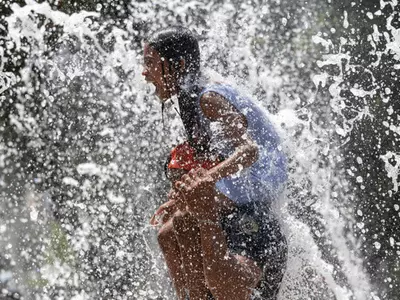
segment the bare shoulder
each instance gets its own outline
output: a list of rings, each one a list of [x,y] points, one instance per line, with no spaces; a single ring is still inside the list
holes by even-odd
[[[224,137],[232,142],[233,145],[237,146],[247,144],[252,140],[247,133],[248,125],[246,117],[227,99],[218,93],[209,91],[201,96],[200,105],[204,115],[209,119],[220,123]]]
[[[208,92],[203,94],[200,100],[200,105],[203,112],[205,116],[212,120],[217,120],[221,118],[225,117],[229,115],[235,115],[244,117],[226,98],[219,94],[214,92]]]

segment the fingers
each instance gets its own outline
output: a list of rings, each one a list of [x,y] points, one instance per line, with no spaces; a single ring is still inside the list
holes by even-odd
[[[176,187],[174,188],[178,189],[176,190],[182,192],[187,191],[190,185],[185,183],[186,182],[178,181],[177,181],[174,186]]]
[[[194,171],[196,175],[200,178],[206,177],[207,175],[207,170],[203,168],[199,168]]]
[[[158,225],[158,223],[156,219],[156,214],[154,214],[151,218],[149,222],[150,224],[150,225],[154,226]]]
[[[171,200],[161,205],[156,211],[150,220],[150,224],[154,226],[158,225],[161,223],[165,223],[165,220],[168,220],[169,218],[173,213],[173,212],[177,210],[176,200]]]
[[[203,179],[205,179],[208,175],[208,171],[203,168],[199,168],[197,169],[193,169],[186,174],[182,176],[180,180],[176,181],[174,186],[176,190],[177,191],[185,193],[189,192],[196,189],[199,185],[201,185]]]
[[[200,167],[200,168],[193,169],[188,172],[188,174],[184,175],[182,178],[186,176],[193,180],[195,180],[197,178],[201,178],[206,176],[207,174],[207,170],[203,168]]]
[[[194,183],[199,177],[204,176],[205,173],[206,175],[206,170],[205,170],[201,168],[197,169],[194,169],[190,170],[187,174],[183,175],[180,180],[176,182],[175,187],[179,190],[183,188],[183,189],[187,189],[189,187],[194,185]]]
[[[181,181],[185,183],[187,186],[188,184],[188,186],[192,184],[192,183],[195,178],[196,177],[192,178],[189,174],[186,174],[182,176],[180,180]]]
[[[173,207],[176,203],[176,201],[175,200],[171,200],[163,204],[159,207],[155,213],[157,215],[159,215],[163,213],[163,211],[167,210],[168,208]]]
[[[164,217],[166,214],[164,213],[160,215],[154,214],[150,220],[150,225],[155,226],[161,225],[163,222]]]
[[[171,219],[175,212],[175,211],[179,210],[176,208],[172,211],[169,211],[169,212],[162,215],[160,219],[161,219],[161,223],[164,224],[167,222],[168,222],[169,219]]]
[[[196,179],[197,175],[196,171],[198,170],[196,169],[192,169],[188,172],[187,177],[188,175],[191,179],[195,180],[193,179]]]
[[[160,217],[161,223],[164,224],[171,218],[178,209],[176,204],[172,206],[169,206]]]

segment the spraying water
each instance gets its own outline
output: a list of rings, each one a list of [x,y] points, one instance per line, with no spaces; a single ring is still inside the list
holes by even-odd
[[[149,217],[166,198],[167,184],[164,180],[162,166],[172,145],[183,138],[183,128],[173,108],[167,108],[162,122],[159,105],[141,76],[141,49],[144,36],[151,31],[178,21],[195,29],[202,38],[202,58],[210,78],[224,78],[255,98],[266,109],[281,134],[284,147],[290,158],[290,179],[286,193],[275,207],[288,237],[289,249],[288,269],[280,292],[280,299],[379,299],[370,283],[359,254],[359,242],[351,228],[356,223],[351,202],[353,195],[345,192],[349,185],[339,159],[343,140],[349,136],[359,120],[372,116],[367,107],[350,116],[346,114],[341,84],[346,70],[351,67],[349,54],[342,50],[349,41],[343,38],[338,46],[320,32],[322,25],[315,21],[315,6],[299,0],[282,11],[280,3],[261,4],[256,1],[193,1],[183,4],[179,1],[131,2],[129,8],[131,15],[118,25],[101,17],[101,4],[94,13],[84,11],[70,15],[53,9],[49,4],[27,0],[25,6],[11,5],[12,12],[6,19],[8,26],[0,50],[0,97],[9,118],[1,124],[4,136],[0,144],[0,162],[1,206],[6,221],[0,228],[0,243],[6,258],[12,262],[13,280],[10,289],[17,289],[28,299],[173,299],[173,293],[153,230],[148,224]],[[389,152],[381,157],[394,186],[393,193],[398,191],[399,154]],[[386,48],[377,55],[392,51],[399,58],[399,32],[388,19]],[[361,98],[375,95],[376,91],[355,86],[349,91]],[[305,42],[322,47],[324,54],[306,49]],[[348,28],[348,15],[344,13],[343,28]],[[339,72],[324,71],[326,66],[338,68]],[[330,94],[318,93],[320,88],[326,88]],[[398,4],[381,2],[381,7]],[[18,66],[18,77],[11,69]],[[394,156],[397,164],[389,163]]]

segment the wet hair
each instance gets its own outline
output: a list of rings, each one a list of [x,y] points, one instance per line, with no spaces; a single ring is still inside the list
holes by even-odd
[[[184,74],[198,75],[200,71],[200,51],[197,36],[188,29],[180,26],[174,26],[155,32],[148,40],[148,45],[157,51],[160,55],[162,57],[168,60],[175,69],[175,70],[179,69],[179,65],[182,58],[185,62],[185,69]]]
[[[170,62],[170,69],[172,65],[178,71],[182,58],[185,62],[185,66],[184,73],[179,78],[179,85],[178,98],[180,110],[180,115],[186,131],[189,142],[200,154],[208,150],[210,138],[204,131],[200,134],[195,132],[201,127],[200,122],[198,108],[196,104],[197,99],[202,89],[199,78],[201,77],[200,66],[200,50],[197,36],[187,28],[179,26],[174,26],[155,32],[147,41],[148,45],[158,52],[159,55]],[[162,66],[163,75],[165,71]]]

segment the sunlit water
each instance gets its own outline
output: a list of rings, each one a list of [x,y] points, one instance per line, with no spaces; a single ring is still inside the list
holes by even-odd
[[[1,182],[3,191],[1,205],[5,220],[0,226],[0,243],[4,257],[12,264],[0,276],[2,282],[8,281],[9,290],[18,290],[27,299],[163,299],[173,299],[173,291],[156,242],[155,231],[148,224],[149,218],[160,203],[165,200],[168,185],[162,174],[163,163],[172,145],[182,138],[182,127],[172,107],[167,107],[162,123],[160,106],[141,76],[141,50],[143,34],[172,23],[177,19],[196,30],[202,38],[202,58],[210,78],[223,78],[254,98],[266,109],[281,134],[284,148],[291,160],[289,185],[285,194],[274,206],[287,234],[289,245],[288,269],[281,288],[280,299],[378,299],[363,268],[358,252],[359,243],[349,229],[354,222],[351,204],[352,195],[340,193],[340,187],[348,184],[337,165],[340,149],[339,140],[351,131],[353,124],[369,112],[364,110],[350,120],[342,114],[343,104],[339,93],[342,73],[332,76],[311,66],[342,65],[341,60],[346,54],[332,50],[330,39],[319,34],[318,24],[310,22],[308,10],[294,15],[284,11],[276,20],[276,7],[271,4],[256,5],[239,1],[217,2],[201,2],[159,1],[155,4],[132,2],[133,13],[122,30],[99,18],[99,12],[85,12],[69,15],[53,10],[45,3],[39,4],[30,0],[25,7],[13,6],[13,14],[7,18],[9,26],[6,47],[27,55],[18,79],[12,73],[2,72],[0,80],[1,101],[13,107],[9,124],[27,147],[21,150],[12,143],[0,143]],[[326,55],[310,54],[300,46],[305,38],[309,44],[325,47]],[[399,31],[388,26],[394,37],[386,46],[400,56]],[[397,192],[398,167],[388,163],[389,153],[383,159]],[[295,36],[289,39],[285,50],[276,40],[284,27]],[[58,26],[64,30],[55,34],[57,43],[49,43],[50,31]],[[302,64],[308,78],[300,78],[295,66]],[[324,96],[317,94],[317,86],[327,87],[330,94]],[[316,116],[313,111],[322,107],[328,112],[325,116]],[[368,92],[354,88],[353,92],[361,96]],[[335,116],[341,116],[345,122],[335,123]],[[306,65],[302,56],[315,60]],[[26,163],[26,157],[32,157],[32,164]],[[10,90],[14,91],[12,103],[9,97]],[[140,24],[146,30],[139,30],[136,24]],[[5,47],[0,54],[5,58]]]

